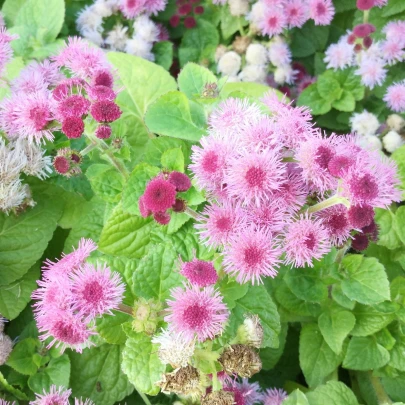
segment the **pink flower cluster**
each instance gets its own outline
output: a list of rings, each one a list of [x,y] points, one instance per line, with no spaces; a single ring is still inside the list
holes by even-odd
[[[129,19],[133,19],[143,13],[156,15],[160,11],[164,10],[168,0],[120,0],[120,4],[119,6],[121,11],[125,17]]]
[[[358,9],[363,11],[367,11],[374,7],[381,7],[386,5],[388,1],[389,0],[357,0],[356,5]]]
[[[316,25],[329,25],[333,19],[335,11],[332,0],[260,0],[254,4],[248,17],[253,24],[258,27],[262,35],[274,36],[282,33],[284,29],[296,27],[302,27],[309,19],[313,19]]]
[[[174,212],[183,212],[186,206],[184,200],[180,198],[176,198],[178,192],[184,192],[191,188],[191,182],[187,175],[183,173],[175,171],[170,172],[163,172],[149,182],[146,187],[144,194],[139,198],[139,207],[141,215],[146,218],[152,215],[155,221],[162,225],[167,225],[171,219],[169,211],[170,209]]]
[[[401,194],[395,164],[377,152],[363,149],[358,145],[358,139],[353,135],[327,137],[311,124],[311,116],[307,109],[283,104],[273,94],[268,94],[262,100],[269,108],[271,115],[263,113],[257,105],[245,100],[231,98],[221,103],[212,113],[209,119],[209,134],[201,139],[201,146],[193,146],[191,170],[199,187],[206,190],[210,200],[196,226],[206,246],[222,249],[224,270],[241,282],[261,283],[264,276],[275,277],[280,263],[291,264],[297,267],[310,266],[331,250],[332,245],[339,246],[352,236],[352,229],[360,230],[373,222],[373,207],[387,207],[393,201],[399,201]],[[320,201],[314,207],[308,207],[308,197]]]
[[[7,32],[6,28],[2,25],[0,28],[0,77],[3,75],[6,64],[10,61],[13,55],[13,52],[10,43],[13,40],[18,38],[18,36],[17,35],[13,35]]]
[[[29,405],[49,405],[53,404],[64,405],[70,405],[69,398],[71,394],[71,389],[68,390],[63,387],[56,387],[55,385],[51,385],[48,393],[45,389],[42,394],[36,394],[36,398],[34,401],[30,401]],[[75,405],[96,405],[89,399],[84,400],[75,398]],[[4,404],[8,405],[8,403]]]
[[[125,288],[118,273],[112,272],[107,266],[94,266],[85,262],[89,256],[97,247],[91,239],[81,239],[77,249],[65,256],[55,263],[47,260],[43,268],[42,280],[37,281],[39,288],[33,292],[32,297],[37,302],[33,305],[37,324],[42,340],[50,339],[48,348],[54,345],[61,348],[62,352],[67,348],[80,352],[91,344],[88,338],[94,333],[93,328],[94,319],[105,314],[112,314],[111,310],[116,309],[121,302]]]
[[[113,88],[114,81],[111,68],[106,59],[105,55],[101,49],[90,47],[86,41],[76,38],[69,38],[66,45],[57,56],[40,63],[32,62],[21,72],[20,76],[11,83],[12,95],[1,102],[0,107],[0,128],[11,138],[25,138],[31,141],[41,142],[53,139],[53,131],[60,130],[69,138],[78,138],[84,133],[84,118],[90,113],[93,119],[99,124],[95,134],[100,138],[108,138],[111,134],[110,123],[118,119],[122,113],[114,101],[117,95]],[[65,68],[72,77],[68,78],[63,74]]]

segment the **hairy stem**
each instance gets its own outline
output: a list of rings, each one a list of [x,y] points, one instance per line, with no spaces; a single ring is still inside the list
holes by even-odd
[[[314,213],[320,211],[338,204],[342,204],[346,206],[347,208],[351,207],[349,202],[346,198],[335,195],[323,201],[322,201],[315,205],[308,208],[307,212],[310,213]]]
[[[117,311],[131,315],[132,315],[132,309],[131,307],[124,304],[119,304],[118,309],[117,307]]]
[[[200,216],[197,212],[192,209],[188,207],[186,207],[184,212],[192,218],[198,221],[199,219],[200,221]]]
[[[93,142],[91,143],[82,150],[80,152],[81,155],[84,156],[96,148],[97,148],[97,143],[93,143]]]

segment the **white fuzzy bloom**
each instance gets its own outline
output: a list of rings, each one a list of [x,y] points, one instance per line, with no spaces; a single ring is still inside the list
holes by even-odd
[[[0,365],[1,365],[5,364],[11,352],[13,347],[13,343],[10,337],[1,333],[0,336]]]
[[[259,44],[254,44],[254,43],[249,45],[246,51],[246,61],[248,64],[257,65],[266,65],[268,62],[268,57],[266,48],[263,45]]]
[[[281,85],[285,83],[292,84],[294,80],[294,77],[296,73],[297,72],[292,69],[291,65],[287,64],[289,65],[282,65],[277,67],[274,73],[274,79],[276,83]]]
[[[11,183],[19,178],[21,172],[25,167],[27,163],[26,155],[23,151],[19,150],[13,150],[9,145],[5,145],[4,140],[0,139],[0,183],[6,184]]]
[[[392,153],[397,149],[403,145],[404,145],[404,141],[400,134],[393,130],[391,130],[384,136],[382,140],[385,150],[389,152],[390,153]]]
[[[263,341],[264,334],[262,325],[258,316],[253,314],[252,316],[247,316],[244,321],[242,327],[240,328],[240,332],[246,340],[245,344],[248,344],[257,348],[260,348]],[[239,334],[239,329],[238,332]]]
[[[324,62],[327,63],[327,68],[331,68],[335,70],[339,69],[343,69],[347,67],[352,66],[354,62],[354,58],[355,54],[353,45],[347,44],[347,36],[344,36],[338,43],[330,45],[326,51],[325,54]]]
[[[82,30],[81,32],[82,36],[91,42],[98,46],[102,46],[104,42],[104,40],[101,32],[100,32],[96,30]]]
[[[178,334],[168,330],[162,330],[161,334],[153,337],[152,343],[159,344],[158,356],[163,364],[169,364],[176,368],[179,367],[183,367],[187,366],[189,359],[193,356],[195,348],[195,341],[187,341],[182,334]]]
[[[279,37],[277,37],[268,45],[269,49],[268,52],[270,61],[273,65],[277,67],[291,64],[291,52],[286,42]]]
[[[220,59],[218,63],[218,71],[223,74],[225,75],[232,76],[236,76],[239,71],[241,67],[241,60],[242,62],[240,55],[233,51],[229,51],[224,54]]]
[[[127,32],[128,28],[121,25],[122,24],[118,24],[114,26],[114,27],[107,35],[105,42],[108,46],[109,45],[111,50],[116,50],[123,51],[126,47],[128,40]]]
[[[154,56],[152,52],[152,43],[148,42],[147,42],[143,39],[142,38],[135,35],[136,36],[126,42],[125,51],[126,52],[133,55],[152,61],[154,61]]]
[[[372,45],[367,49],[360,52],[360,58],[361,60],[365,58],[373,60],[374,59],[380,60],[382,57],[382,43],[378,41],[374,41]]]
[[[392,114],[390,115],[389,115],[386,122],[389,128],[397,132],[399,132],[403,129],[405,125],[405,121],[400,115],[396,114]]]
[[[264,3],[265,2],[259,1],[255,3],[254,3],[249,14],[247,16],[247,20],[249,20],[253,25],[257,27],[259,25],[265,14],[265,9],[266,7]]]
[[[158,39],[160,30],[156,24],[146,15],[142,15],[135,20],[134,25],[134,29],[137,37],[141,38],[147,42],[156,42]]]
[[[247,14],[249,10],[249,2],[246,0],[229,0],[228,2],[231,16],[241,16]]]
[[[251,82],[264,83],[266,79],[267,75],[267,66],[265,65],[246,65],[238,75],[241,80],[242,81],[247,82]]]
[[[112,15],[114,10],[113,8],[113,4],[109,1],[103,0],[96,0],[94,4],[93,5],[94,12],[103,18],[108,17]]]
[[[373,114],[365,110],[361,113],[354,113],[350,119],[351,128],[352,132],[356,132],[357,134],[365,136],[370,135],[375,135],[380,125],[377,117]]]
[[[227,51],[227,47],[221,44],[216,48],[215,55],[215,62],[218,63],[220,59]]]
[[[382,143],[380,139],[377,136],[373,135],[367,135],[360,138],[359,139],[359,145],[365,149],[370,150],[382,150]]]
[[[27,188],[23,185],[19,179],[17,179],[12,182],[8,183],[0,183],[0,210],[7,213],[13,208],[17,207],[29,196],[27,193]]]
[[[102,30],[102,17],[94,11],[93,6],[87,6],[80,12],[76,21],[78,31],[83,34],[83,32],[88,31],[97,31]]]

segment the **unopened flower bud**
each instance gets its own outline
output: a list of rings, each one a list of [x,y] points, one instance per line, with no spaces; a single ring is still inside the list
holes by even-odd
[[[236,403],[235,400],[235,396],[233,392],[225,391],[215,391],[208,394],[201,398],[201,405],[232,405]]]
[[[244,321],[242,325],[240,325],[237,331],[237,337],[238,343],[244,344],[258,348],[260,348],[263,340],[263,334],[264,336],[263,328],[257,315],[247,316]]]
[[[262,367],[262,363],[260,358],[258,354],[250,347],[246,345],[240,344],[235,344],[225,349],[218,360],[222,366],[224,370],[230,375],[238,374],[240,377],[249,378],[260,371]]]
[[[11,352],[13,347],[13,343],[10,337],[6,335],[2,334],[0,334],[0,365],[1,365],[5,364]]]
[[[392,153],[404,144],[404,140],[403,139],[399,133],[393,130],[391,130],[384,136],[382,140],[384,147],[387,152]]]
[[[132,322],[132,326],[135,331],[139,333],[144,332],[150,335],[154,334],[156,330],[159,319],[160,321],[159,312],[162,308],[162,304],[160,302],[153,299],[146,300],[145,298],[141,298],[135,302],[133,308],[133,315],[134,319]]]
[[[392,114],[390,115],[389,115],[386,122],[389,128],[397,132],[399,132],[403,129],[405,125],[405,121],[400,115],[396,114]]]
[[[163,374],[161,381],[157,382],[157,385],[160,386],[163,392],[195,396],[199,397],[202,393],[202,388],[200,382],[200,374],[198,370],[192,366],[188,365],[188,366],[180,368],[170,373]]]
[[[186,201],[182,199],[178,198],[176,198],[176,200],[172,207],[173,211],[177,213],[184,212],[187,206]]]
[[[252,40],[250,37],[246,36],[237,36],[235,40],[233,41],[232,46],[235,52],[236,52],[239,54],[244,54],[246,51]]]

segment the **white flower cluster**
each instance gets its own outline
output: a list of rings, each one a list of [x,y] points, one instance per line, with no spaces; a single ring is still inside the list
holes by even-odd
[[[383,137],[381,142],[378,132],[381,125],[377,117],[373,114],[365,110],[361,113],[354,113],[350,120],[351,128],[352,131],[360,136],[360,142],[362,146],[380,150],[384,148],[387,152],[392,153],[401,146],[405,144],[403,137],[399,133],[405,126],[405,120],[400,116],[396,114],[393,114],[388,117],[386,123],[388,130]]]
[[[291,54],[287,44],[281,37],[274,37],[267,47],[259,43],[252,43],[247,47],[245,55],[245,64],[242,69],[242,57],[234,51],[225,51],[222,47],[217,49],[216,57],[218,65],[218,70],[221,74],[229,76],[228,81],[233,82],[243,81],[244,82],[255,82],[265,84],[270,71],[274,70],[274,79],[277,84],[292,83],[294,79],[294,72],[291,65]],[[272,67],[270,70],[270,63]]]
[[[24,202],[32,205],[30,189],[27,185],[22,183],[20,177],[21,173],[42,179],[46,178],[51,171],[51,161],[50,157],[44,155],[44,151],[38,146],[23,139],[19,139],[10,143],[6,144],[4,140],[0,138],[0,211],[8,213],[10,210],[19,206]]]
[[[122,51],[154,62],[154,55],[152,52],[153,43],[159,41],[160,29],[145,13],[134,19],[132,36],[128,35],[129,27],[118,22],[111,30],[106,31],[103,25],[104,19],[116,14],[121,13],[119,6],[120,0],[96,0],[93,4],[84,8],[78,16],[76,23],[79,31],[81,35],[98,46],[115,51]],[[124,17],[122,20],[127,21]]]
[[[13,343],[10,337],[4,334],[4,324],[5,320],[0,315],[0,365],[1,365],[5,364],[11,352],[13,347]]]

